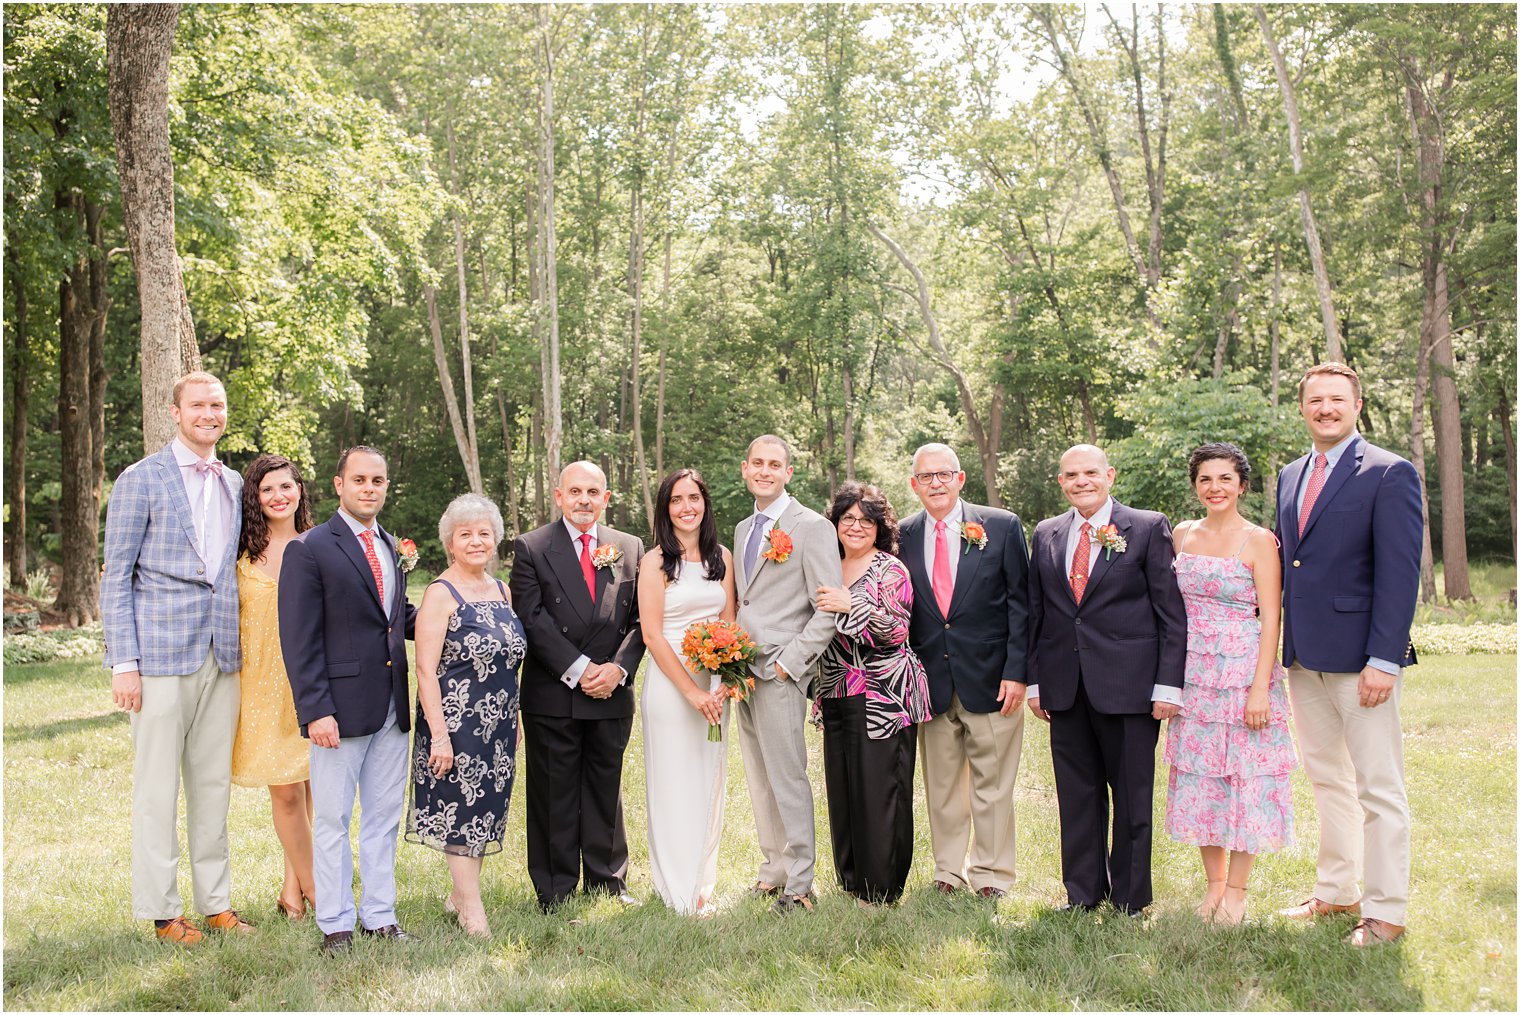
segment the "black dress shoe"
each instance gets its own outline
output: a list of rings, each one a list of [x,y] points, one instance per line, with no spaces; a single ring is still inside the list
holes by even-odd
[[[351,931],[340,931],[326,934],[321,947],[321,951],[328,954],[336,954],[348,950],[352,944],[353,935]]]
[[[411,935],[407,934],[396,924],[391,924],[375,929],[370,929],[361,926],[360,930],[362,934],[368,937],[376,937],[389,939],[397,941],[407,941],[411,939]]]
[[[1069,902],[1055,908],[1054,912],[1067,913],[1089,913],[1094,911],[1098,908],[1096,904],[1083,904]]]

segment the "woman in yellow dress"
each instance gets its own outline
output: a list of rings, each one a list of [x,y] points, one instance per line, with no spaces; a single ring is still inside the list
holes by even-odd
[[[312,801],[309,780],[309,747],[300,732],[280,645],[277,608],[279,575],[285,549],[297,535],[313,526],[304,481],[296,465],[284,457],[263,453],[244,472],[243,521],[237,565],[240,602],[239,630],[242,650],[241,709],[232,756],[232,780],[240,786],[268,786],[271,797],[273,824],[285,856],[284,882],[275,902],[278,910],[290,919],[302,919],[313,893]]]

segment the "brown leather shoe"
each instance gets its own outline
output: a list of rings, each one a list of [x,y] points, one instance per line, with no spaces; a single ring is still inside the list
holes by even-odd
[[[187,947],[194,947],[202,942],[204,934],[181,915],[170,920],[162,926],[155,926],[155,932],[158,940],[172,943]]]
[[[1363,918],[1357,924],[1350,934],[1344,939],[1346,943],[1358,948],[1365,948],[1394,942],[1404,934],[1405,927],[1374,918]]]
[[[984,899],[990,899],[995,900],[1005,897],[1007,893],[1002,889],[997,888],[993,886],[985,886],[977,891],[977,895]]]
[[[941,880],[936,879],[934,883],[935,890],[939,893],[945,895],[955,895],[960,889],[955,886]]]
[[[1325,902],[1316,897],[1312,897],[1300,905],[1279,911],[1278,915],[1291,920],[1302,920],[1317,919],[1346,914],[1359,915],[1361,909],[1360,902],[1347,905],[1338,905]]]
[[[252,933],[254,929],[252,925],[243,920],[234,909],[229,909],[222,912],[206,916],[206,924],[209,929],[221,932],[232,932],[244,934]]]

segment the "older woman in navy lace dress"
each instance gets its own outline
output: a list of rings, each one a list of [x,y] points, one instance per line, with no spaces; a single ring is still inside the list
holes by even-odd
[[[907,568],[896,558],[897,524],[889,503],[876,487],[850,482],[841,487],[827,516],[836,527],[841,550],[844,587],[818,589],[818,607],[835,614],[837,634],[821,660],[822,673],[816,684],[815,716],[822,717],[826,787],[835,865],[842,887],[863,905],[893,903],[900,897],[911,866],[913,841],[913,779],[917,724],[930,719],[930,699],[924,668],[907,643],[913,593]]]
[[[504,534],[500,510],[484,496],[467,494],[453,500],[440,520],[440,537],[452,564],[427,587],[416,621],[418,707],[412,769],[413,795],[405,837],[446,853],[453,886],[444,908],[457,914],[461,927],[475,936],[490,936],[479,887],[483,856],[501,850],[515,768],[519,700],[518,671],[526,652],[524,632],[505,585],[485,570]]]

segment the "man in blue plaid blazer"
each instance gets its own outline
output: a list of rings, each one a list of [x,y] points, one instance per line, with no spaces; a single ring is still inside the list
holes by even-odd
[[[235,558],[241,523],[241,476],[215,459],[215,448],[227,425],[226,393],[220,381],[210,373],[194,372],[176,382],[170,411],[179,432],[164,449],[128,467],[115,482],[108,505],[101,597],[106,666],[112,669],[113,702],[129,714],[135,750],[132,816],[133,915],[154,921],[159,939],[189,946],[200,942],[202,933],[185,919],[177,886],[178,860],[177,812],[179,785],[183,777],[194,902],[213,930],[244,932],[252,929],[230,908],[230,864],[227,829],[232,747],[240,706],[238,600]]]

